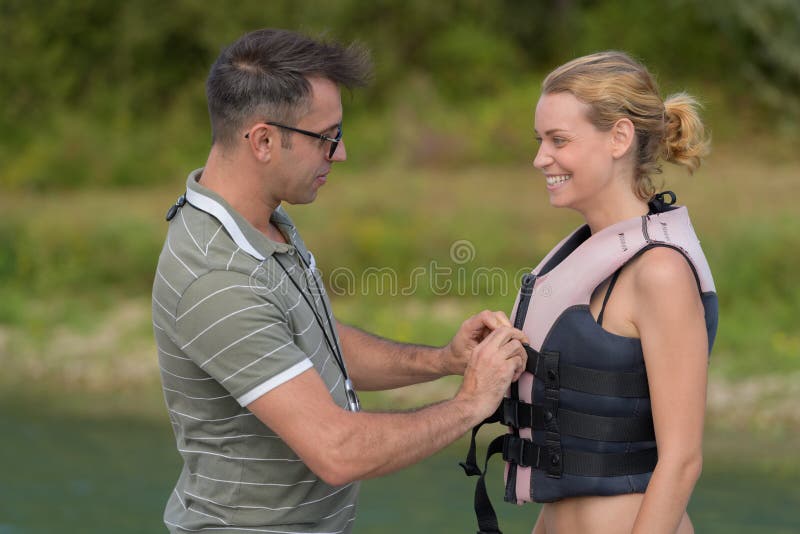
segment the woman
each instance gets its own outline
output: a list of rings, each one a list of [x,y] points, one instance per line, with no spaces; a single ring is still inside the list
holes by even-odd
[[[708,357],[716,330],[717,304],[711,275],[685,208],[675,208],[673,193],[656,195],[649,177],[660,171],[659,159],[695,170],[709,147],[694,99],[683,93],[662,100],[655,83],[646,68],[623,53],[610,51],[578,58],[556,69],[545,79],[534,119],[539,148],[533,164],[543,174],[551,205],[577,210],[587,224],[564,239],[525,280],[514,313],[515,323],[531,340],[528,367],[504,404],[504,418],[512,431],[504,438],[503,455],[508,463],[506,500],[544,502],[533,534],[584,533],[693,533],[686,507],[700,473]]]

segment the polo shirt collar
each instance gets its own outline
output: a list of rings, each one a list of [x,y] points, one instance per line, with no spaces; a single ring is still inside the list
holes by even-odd
[[[271,240],[261,233],[219,195],[213,191],[204,187],[198,182],[204,168],[200,168],[191,172],[187,180],[186,201],[196,208],[216,218],[223,226],[232,239],[241,250],[258,260],[262,261],[275,253],[283,253],[293,251],[295,247],[290,244],[279,243]],[[291,242],[292,231],[295,227],[290,219],[280,206],[272,213],[271,220],[280,226]]]

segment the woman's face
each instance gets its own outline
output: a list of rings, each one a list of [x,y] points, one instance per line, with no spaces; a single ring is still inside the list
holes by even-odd
[[[605,196],[611,193],[609,186],[612,182],[614,159],[611,154],[611,133],[598,130],[588,119],[589,106],[581,102],[569,92],[543,94],[537,104],[535,114],[535,130],[539,147],[533,165],[544,173],[551,205],[558,207],[568,207],[584,212],[592,203],[605,201]]]

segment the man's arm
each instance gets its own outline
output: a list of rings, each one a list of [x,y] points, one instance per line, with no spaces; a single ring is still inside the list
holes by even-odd
[[[461,388],[453,399],[405,413],[388,413],[348,412],[335,404],[316,371],[310,369],[265,394],[250,404],[248,408],[287,443],[313,472],[327,483],[336,486],[389,473],[415,463],[445,447],[492,413],[499,404],[512,379],[521,373],[525,364],[525,352],[520,343],[524,335],[514,328],[504,327],[494,331],[475,347],[468,363]]]
[[[505,326],[510,327],[511,323],[504,313],[485,310],[465,321],[449,344],[443,347],[432,347],[394,342],[368,333],[360,329],[337,322],[337,326],[348,371],[357,390],[384,390],[429,381],[447,375],[462,375],[472,350],[493,330]]]

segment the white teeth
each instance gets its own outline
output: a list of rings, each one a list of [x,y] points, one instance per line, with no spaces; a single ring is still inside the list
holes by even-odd
[[[554,185],[559,184],[571,179],[571,175],[567,174],[563,175],[546,176],[546,181],[548,185]]]

